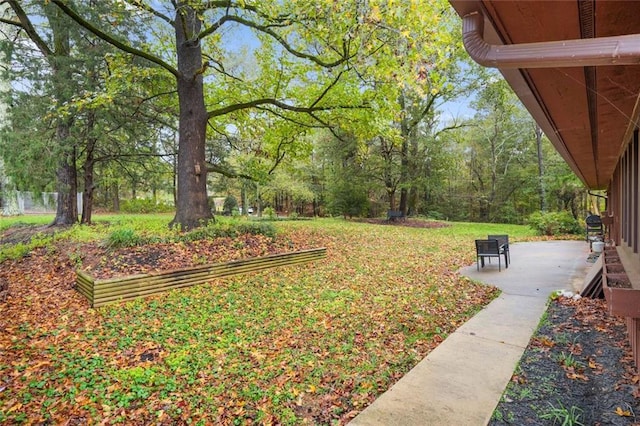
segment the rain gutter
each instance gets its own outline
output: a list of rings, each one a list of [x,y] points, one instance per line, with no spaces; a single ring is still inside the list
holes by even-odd
[[[484,40],[484,16],[478,12],[473,12],[463,17],[463,42],[466,49],[473,60],[486,67],[505,68],[544,68],[590,66],[611,65],[640,65],[640,34],[584,39],[503,45],[491,45]]]

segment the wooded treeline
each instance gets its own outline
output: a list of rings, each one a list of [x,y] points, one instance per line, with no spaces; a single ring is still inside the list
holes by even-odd
[[[261,212],[266,206],[285,214],[312,215],[384,216],[388,209],[453,220],[523,223],[535,210],[569,210],[577,217],[583,214],[584,189],[533,123],[499,75],[478,68],[468,60],[461,43],[460,22],[446,1],[347,1],[159,1],[129,0],[28,1],[6,0],[1,3],[5,82],[10,81],[10,90],[3,94],[8,109],[0,144],[6,188],[59,192],[55,224],[89,223],[95,206],[117,210],[121,199],[149,198],[174,204],[177,211],[172,223],[188,230],[212,218],[213,197],[234,197],[246,213],[249,207]],[[77,212],[74,193],[83,192],[83,212]],[[447,112],[453,108],[463,111],[456,117]]]

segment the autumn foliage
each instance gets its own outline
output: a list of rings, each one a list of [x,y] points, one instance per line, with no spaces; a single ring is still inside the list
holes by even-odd
[[[97,423],[148,424],[345,424],[409,370],[448,335],[497,294],[494,288],[475,284],[455,272],[474,260],[469,236],[458,235],[450,229],[428,229],[328,221],[319,226],[314,222],[281,224],[276,238],[251,235],[215,240],[155,244],[112,250],[97,241],[82,242],[60,237],[20,259],[3,261],[0,279],[8,281],[9,295],[0,308],[0,422],[71,424]],[[216,280],[211,283],[93,310],[74,288],[75,270],[79,266],[100,277],[184,266],[321,246],[327,248],[327,258],[316,262]]]

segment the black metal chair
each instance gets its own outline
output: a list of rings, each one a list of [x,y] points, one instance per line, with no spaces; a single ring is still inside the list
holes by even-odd
[[[487,239],[494,239],[498,240],[500,245],[501,245],[505,252],[506,256],[506,259],[507,267],[510,262],[509,240],[508,235],[504,234],[505,235],[488,235]]]
[[[586,229],[586,241],[589,242],[590,250],[594,241],[604,241],[604,228],[602,220],[600,216],[591,214],[585,219]]]
[[[477,260],[477,270],[480,271],[480,264],[484,269],[485,263],[485,258],[491,259],[493,257],[497,257],[499,262],[498,265],[500,272],[501,270],[501,256],[505,256],[505,264],[508,269],[507,254],[501,246],[498,240],[494,239],[490,239],[484,240],[480,239],[475,241]]]

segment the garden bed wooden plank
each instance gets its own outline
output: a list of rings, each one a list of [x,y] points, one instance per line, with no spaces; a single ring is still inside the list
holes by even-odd
[[[205,283],[216,278],[251,272],[255,272],[275,267],[293,265],[317,260],[326,257],[326,247],[300,251],[277,254],[254,258],[238,260],[227,262],[146,274],[139,274],[125,277],[97,280],[84,271],[77,271],[76,289],[88,299],[92,307],[100,306],[119,301],[130,300],[174,289],[182,288]]]

